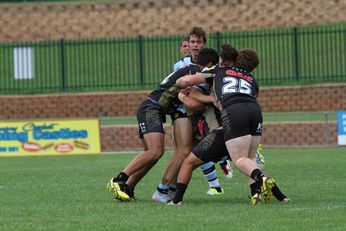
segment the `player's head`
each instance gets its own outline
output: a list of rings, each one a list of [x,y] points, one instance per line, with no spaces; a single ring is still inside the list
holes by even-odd
[[[189,44],[189,37],[187,36],[183,38],[180,43],[180,47],[179,48],[181,53],[185,56],[186,56],[190,53]]]
[[[253,71],[259,64],[259,58],[257,53],[255,50],[248,48],[244,48],[246,49],[239,50],[239,53],[237,58],[236,59],[234,66],[238,67],[245,70],[249,72]]]
[[[224,44],[223,46],[222,44],[222,49],[220,52],[220,57],[219,62],[221,66],[233,66],[238,55],[238,50],[237,52],[236,48],[235,48],[228,44]]]
[[[206,45],[207,37],[206,33],[203,28],[199,26],[196,26],[192,28],[188,36],[189,37],[189,41],[190,53],[192,55],[193,61],[197,56],[197,55]]]
[[[196,59],[196,63],[200,65],[206,67],[204,66],[210,67],[217,64],[219,60],[219,57],[217,51],[213,49],[209,48],[203,48],[198,54]]]

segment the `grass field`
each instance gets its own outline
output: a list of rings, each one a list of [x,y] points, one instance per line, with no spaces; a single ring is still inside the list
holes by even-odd
[[[319,111],[321,112],[264,112],[263,117],[265,122],[285,122],[290,121],[294,122],[309,121],[337,121],[337,111],[329,111],[325,112]],[[137,124],[136,116],[129,116],[127,117],[109,117],[101,118],[100,121],[101,125],[120,125],[133,124]],[[167,124],[171,124],[170,116],[167,116]]]
[[[139,184],[136,189],[137,202],[128,203],[113,201],[111,194],[105,188],[106,183],[114,173],[119,171],[135,156],[132,154],[38,157],[8,157],[0,158],[0,230],[152,230],[305,230],[346,230],[345,216],[346,212],[346,183],[344,166],[346,166],[346,148],[285,148],[265,149],[266,171],[276,178],[280,187],[294,201],[288,206],[275,201],[268,205],[261,204],[255,207],[250,206],[248,197],[248,188],[245,183],[245,177],[235,170],[235,177],[231,180],[219,177],[225,190],[225,195],[212,197],[205,194],[208,187],[199,170],[195,171],[192,181],[186,193],[184,204],[179,207],[171,207],[150,202],[150,198],[159,180],[165,163],[171,154],[166,155]]]
[[[302,112],[297,111],[295,112],[263,112],[263,116],[265,123],[280,122],[293,122],[316,121],[324,121],[333,122],[337,121],[337,111],[325,111],[327,112],[319,111],[312,111]],[[100,120],[100,125],[136,125],[137,121],[135,116],[120,116],[116,117],[103,117],[99,118]],[[7,119],[2,121],[15,121],[35,120],[37,118],[29,118],[25,119]],[[40,118],[36,120],[59,120],[61,118]],[[167,116],[167,120],[166,124],[171,124],[171,120],[170,116]]]

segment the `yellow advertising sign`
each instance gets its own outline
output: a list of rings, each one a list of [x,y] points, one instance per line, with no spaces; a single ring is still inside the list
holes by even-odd
[[[47,120],[43,121],[39,120],[25,121],[0,121],[0,156],[20,156],[43,155],[84,154],[93,154],[100,153],[101,149],[100,142],[99,123],[98,119],[79,119],[73,120],[71,119],[63,120]]]

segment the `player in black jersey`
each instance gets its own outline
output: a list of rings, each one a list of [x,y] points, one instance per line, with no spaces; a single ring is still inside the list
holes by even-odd
[[[222,109],[222,121],[224,142],[228,152],[238,170],[253,180],[250,184],[254,186],[251,189],[253,195],[251,199],[251,204],[256,205],[259,201],[270,202],[272,195],[272,188],[276,186],[274,179],[264,174],[253,160],[258,146],[260,143],[262,132],[262,125],[263,121],[261,109],[256,99],[259,89],[256,79],[251,75],[251,71],[256,68],[259,63],[258,55],[253,49],[242,49],[239,53],[234,66],[216,66],[206,71],[181,78],[177,81],[177,85],[184,87],[204,82],[208,82],[213,85],[215,96],[215,101]],[[178,177],[177,194],[172,203],[175,204],[180,203],[182,198],[179,198],[180,191],[185,192],[187,184],[179,184],[179,179]],[[203,144],[200,149],[204,149]]]
[[[203,135],[205,136],[193,149],[184,161],[178,175],[177,184],[177,193],[173,199],[176,204],[182,201],[185,190],[191,178],[193,170],[206,163],[212,162],[216,163],[222,160],[229,159],[229,157],[223,138],[221,115],[221,113],[217,107],[212,103],[216,100],[212,93],[210,96],[210,91],[212,91],[209,84],[209,88],[207,92],[197,91],[192,92],[188,95],[179,92],[179,98],[187,108],[193,108],[195,105],[195,99],[206,104],[206,109],[203,115],[205,117],[205,121],[204,125],[207,126],[209,131],[202,131]],[[220,54],[220,61],[222,65],[232,65],[238,54],[237,50],[229,45],[223,45]],[[185,186],[184,190],[182,190],[182,186]]]
[[[188,74],[193,74],[201,70],[203,66],[213,65],[218,62],[218,55],[216,51],[205,47],[199,54],[197,58],[197,64],[192,64],[168,75],[160,84],[157,89],[151,92],[146,100],[142,101],[137,110],[137,116],[139,131],[139,137],[141,140],[145,151],[135,157],[121,172],[111,179],[107,185],[108,189],[114,193],[115,198],[124,201],[128,201],[134,199],[134,187],[157,162],[161,158],[164,153],[164,129],[163,125],[166,120],[166,115],[174,111],[181,102],[179,102],[178,95],[180,89],[175,86],[175,83],[177,79]]]
[[[172,199],[175,192],[175,188],[176,178],[182,162],[192,149],[193,143],[193,133],[194,129],[191,124],[196,124],[193,116],[189,116],[184,107],[183,104],[176,108],[175,112],[171,113],[171,117],[173,122],[174,142],[174,154],[167,164],[161,181],[157,187],[152,197],[152,201],[165,203],[168,199]],[[207,37],[206,32],[200,26],[194,26],[191,30],[188,36],[191,55],[187,56],[173,66],[175,71],[186,66],[187,65],[195,63],[199,52],[206,45]],[[201,166],[204,175],[209,184],[209,188],[207,192],[208,195],[219,195],[223,193],[223,190],[220,185],[219,182],[214,164],[211,162]],[[221,161],[220,166],[226,177],[230,179],[233,175],[230,163],[227,159],[226,161]],[[192,92],[195,88],[191,88]],[[201,88],[203,92],[202,86]]]

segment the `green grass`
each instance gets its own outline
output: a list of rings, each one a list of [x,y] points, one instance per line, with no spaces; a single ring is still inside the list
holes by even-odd
[[[315,112],[309,111],[311,112],[264,112],[263,117],[265,122],[285,122],[290,121],[294,122],[309,121],[337,121],[337,112],[333,111],[321,112]],[[120,125],[133,124],[131,125],[137,124],[137,119],[133,116],[126,117],[120,117],[100,118],[101,125]],[[170,116],[167,116],[167,124],[171,124]]]
[[[330,122],[333,121],[333,122],[337,120],[337,112],[333,111],[321,112],[323,111],[315,112],[302,112],[296,111],[298,112],[264,112],[263,117],[265,122],[291,122],[314,121],[324,121],[326,120]],[[100,117],[100,125],[136,125],[137,121],[135,116],[120,116],[118,117]],[[171,124],[171,120],[170,116],[166,116],[167,121],[166,124]],[[45,120],[45,118],[29,118],[27,119],[34,120]],[[2,121],[18,121],[18,119],[8,119]],[[61,118],[46,118],[48,120],[52,120],[56,119],[58,120]]]
[[[342,148],[284,148],[266,149],[264,154],[267,162],[266,171],[276,178],[280,187],[294,202],[289,205],[281,204],[275,200],[269,205],[259,205],[253,208],[249,205],[248,188],[245,182],[245,177],[235,170],[235,177],[231,180],[219,177],[226,194],[216,197],[206,196],[207,185],[199,170],[195,171],[185,197],[184,205],[180,207],[170,207],[150,202],[151,195],[160,179],[164,166],[170,155],[166,155],[149,173],[136,188],[137,201],[133,203],[122,203],[112,200],[112,196],[105,188],[106,183],[114,173],[121,171],[135,154],[42,157],[8,157],[0,159],[0,230],[129,230],[285,230],[346,230],[345,216],[346,212],[345,196],[346,186],[344,170],[346,163],[346,147]]]
[[[329,111],[323,112],[322,111],[316,112],[309,111],[305,112],[299,111],[295,111],[297,112],[264,112],[263,114],[263,118],[265,122],[284,122],[291,121],[295,122],[310,121],[336,121],[337,119],[337,112],[333,111]]]

